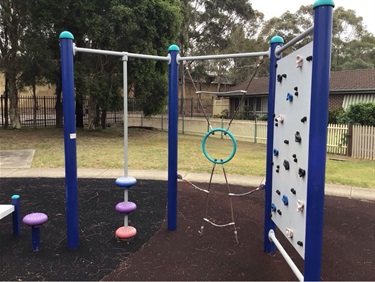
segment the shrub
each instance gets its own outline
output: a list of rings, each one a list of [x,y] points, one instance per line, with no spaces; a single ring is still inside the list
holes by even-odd
[[[375,103],[359,103],[357,104],[351,105],[345,112],[339,120],[342,123],[358,124],[363,125],[375,126]]]
[[[328,123],[331,124],[336,124],[340,123],[339,120],[341,119],[345,112],[342,107],[339,108],[334,108],[329,110],[328,113]]]

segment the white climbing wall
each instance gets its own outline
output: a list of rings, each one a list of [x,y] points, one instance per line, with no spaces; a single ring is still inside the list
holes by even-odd
[[[273,143],[274,153],[273,157],[272,190],[272,219],[280,230],[303,258],[304,258],[306,216],[305,211],[307,203],[307,182],[308,174],[307,167],[309,154],[315,152],[309,152],[309,124],[311,97],[312,65],[312,59],[313,41],[300,49],[279,60],[276,71],[277,75],[275,98],[274,135]]]

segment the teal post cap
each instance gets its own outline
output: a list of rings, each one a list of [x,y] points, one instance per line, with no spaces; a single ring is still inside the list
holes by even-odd
[[[284,41],[282,37],[280,36],[274,36],[269,42],[270,44],[275,43],[284,43]]]
[[[59,37],[59,39],[70,39],[74,40],[74,38],[73,34],[68,31],[65,31],[61,32],[61,33]]]
[[[173,51],[179,51],[180,50],[178,46],[174,44],[170,45],[170,47],[168,48],[168,52]]]
[[[12,196],[11,199],[18,199],[21,197],[17,194],[16,194]]]
[[[314,9],[320,6],[330,6],[335,7],[335,5],[333,1],[334,0],[317,0],[313,5],[313,7]]]

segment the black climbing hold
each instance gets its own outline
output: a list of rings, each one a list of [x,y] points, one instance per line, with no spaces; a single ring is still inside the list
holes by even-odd
[[[300,134],[301,133],[297,131],[295,134],[295,142],[296,142],[300,143],[302,139]]]
[[[283,165],[286,170],[289,170],[290,166],[288,161],[286,160],[284,160]]]
[[[298,91],[295,91],[294,94],[296,96],[298,96]]]
[[[298,91],[298,87],[297,86],[293,88],[295,89],[293,90]]]
[[[313,57],[314,56],[309,56],[307,58],[306,56],[306,60],[309,62],[312,61]]]
[[[289,140],[284,140],[285,145],[286,144],[289,144]]]
[[[307,121],[307,117],[303,117],[301,120],[302,124],[303,123]]]
[[[277,210],[277,213],[280,215],[282,215],[282,212],[279,210]]]
[[[304,177],[306,175],[306,171],[304,169],[300,168],[299,167],[298,173],[300,177]]]
[[[290,191],[295,195],[296,194],[296,190],[293,188],[291,188]]]
[[[279,195],[282,193],[278,190],[276,190],[276,193]]]
[[[292,157],[295,158],[296,158],[296,154],[293,154]]]
[[[278,123],[275,123],[275,126],[278,127]]]
[[[283,75],[278,74],[277,76],[277,80],[278,82],[282,82],[282,79],[287,77],[287,75],[285,74],[281,74]]]
[[[298,241],[297,244],[297,245],[302,246],[303,246],[303,242],[302,241]]]

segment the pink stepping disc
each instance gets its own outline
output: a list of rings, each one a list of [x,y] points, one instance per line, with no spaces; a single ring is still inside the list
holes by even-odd
[[[131,226],[123,226],[119,228],[118,228],[115,233],[116,237],[117,237],[124,240],[129,239],[135,236],[137,232],[135,228]]]
[[[27,215],[23,218],[24,225],[25,224],[31,226],[39,226],[43,224],[48,220],[48,216],[46,214],[42,213],[32,213]]]
[[[131,202],[121,202],[117,204],[115,208],[116,208],[116,212],[117,211],[124,214],[128,214],[136,210],[137,207],[135,203]]]

